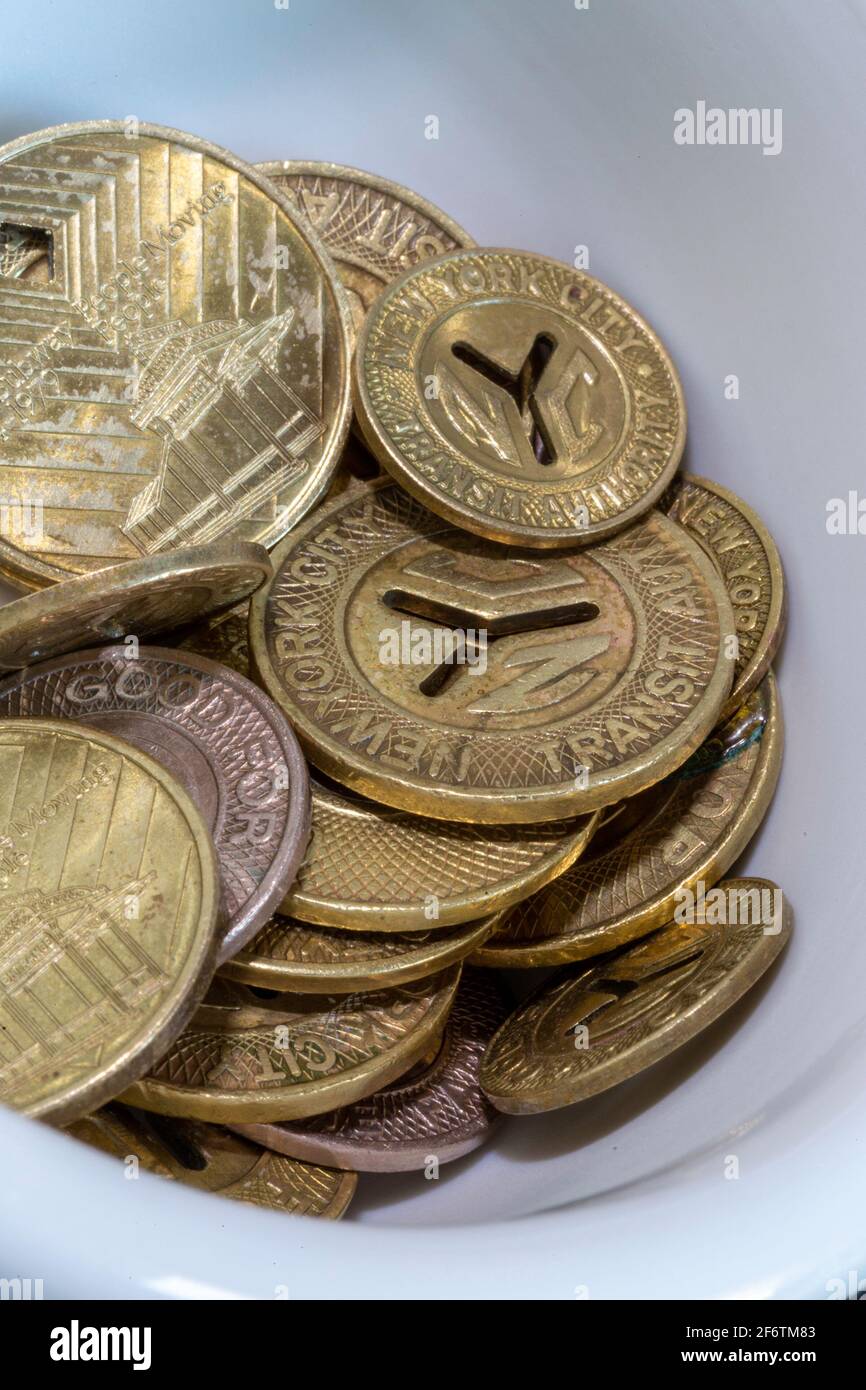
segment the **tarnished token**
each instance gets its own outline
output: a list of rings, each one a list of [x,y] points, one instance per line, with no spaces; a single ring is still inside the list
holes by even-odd
[[[0,1100],[31,1115],[62,1122],[89,1112],[145,1071],[179,1032],[201,998],[213,970],[219,887],[215,854],[201,814],[175,779],[150,757],[106,734],[47,719],[0,720]]]
[[[136,1158],[140,1167],[205,1191],[285,1213],[339,1219],[348,1207],[357,1185],[357,1173],[339,1172],[286,1158],[222,1127],[173,1118],[151,1116],[121,1105],[110,1105],[70,1125],[67,1134],[126,1162]]]
[[[482,944],[501,921],[501,914],[449,930],[386,934],[328,929],[276,915],[221,971],[222,976],[251,985],[281,992],[332,994],[378,990],[429,976],[462,959]]]
[[[731,866],[754,835],[770,804],[780,772],[784,737],[781,707],[773,675],[769,674],[738,713],[703,745],[690,761],[660,785],[644,793],[601,829],[584,858],[554,883],[507,914],[502,929],[471,957],[474,964],[505,967],[546,966],[588,958],[641,937],[670,918],[679,895],[700,883],[711,887]]]
[[[23,584],[34,587],[131,558],[209,541],[226,534],[270,546],[286,533],[326,491],[350,423],[349,308],[332,263],[317,235],[267,179],[226,151],[178,131],[140,123],[99,121],[61,126],[24,137],[0,149],[0,230],[27,245],[47,242],[49,276],[0,275],[0,490],[11,516],[0,538],[0,567]]]
[[[253,597],[250,613],[251,659],[264,686],[287,713],[312,762],[336,780],[380,802],[439,819],[483,823],[535,823],[585,813],[637,792],[671,772],[695,751],[714,724],[731,686],[733,615],[721,577],[701,545],[659,511],[593,549],[554,555],[509,552],[447,527],[393,484],[381,483],[340,497],[298,527],[274,555],[275,579]]]
[[[499,1110],[515,1115],[556,1109],[597,1094],[645,1069],[694,1037],[726,1011],[752,987],[783,949],[791,933],[791,911],[780,890],[767,879],[729,879],[711,892],[722,895],[721,909],[691,922],[671,922],[644,941],[596,964],[566,966],[519,1006],[490,1041],[481,1066],[480,1085]]]
[[[313,776],[311,836],[307,852],[280,911],[304,921],[356,931],[426,931],[472,921],[518,902],[562,872],[583,852],[597,825],[598,814],[533,826],[479,826],[439,821],[384,807]],[[177,639],[181,646],[249,674],[246,604],[229,613],[203,620]]]
[[[227,608],[248,597],[272,573],[266,549],[253,543],[223,541],[126,562],[34,592],[0,607],[0,669],[11,670],[102,641],[116,641],[130,634],[140,638]]]
[[[613,290],[570,266],[533,253],[495,249],[459,250],[417,267],[386,288],[366,316],[352,363],[355,409],[367,443],[384,465],[417,499],[451,522],[493,540],[535,547],[569,547],[606,537],[638,518],[656,502],[676,470],[685,442],[686,410],[678,374],[662,344],[644,320]]]
[[[219,979],[189,1026],[147,1076],[124,1091],[122,1100],[152,1111],[232,1124],[264,1120],[301,1118],[335,1109],[376,1091],[407,1071],[426,1051],[442,1029],[453,1001],[461,969],[457,964],[435,976],[387,990],[344,996],[283,995],[262,999],[242,985]]]
[[[441,1041],[433,1057],[390,1086],[351,1105],[303,1122],[251,1124],[237,1131],[283,1154],[340,1169],[386,1172],[407,1171],[452,1161],[480,1146],[488,1138],[499,1115],[479,1088],[481,1058],[490,1039],[506,1018],[510,1007],[495,978],[471,971],[464,974]]]
[[[778,550],[770,533],[755,512],[736,495],[710,479],[685,474],[675,478],[663,500],[664,511],[687,528],[704,545],[721,571],[734,612],[739,651],[736,660],[734,685],[724,713],[734,713],[769,670],[783,633],[786,610],[784,575]]]
[[[309,778],[297,741],[279,710],[250,681],[204,658],[157,647],[112,646],[67,656],[29,668],[0,685],[0,716],[32,716],[71,720],[106,730],[149,753],[171,771],[199,807],[215,843],[219,863],[224,923],[219,952],[220,962],[233,954],[266,922],[281,901],[303,855],[309,835]]]
[[[469,235],[441,210],[405,187],[370,173],[333,163],[278,161],[256,166],[316,229],[335,261],[342,283],[348,294],[356,330],[360,327],[368,308],[387,283],[419,263],[461,247],[475,245]]]

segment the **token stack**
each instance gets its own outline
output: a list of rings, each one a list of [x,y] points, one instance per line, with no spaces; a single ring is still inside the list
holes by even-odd
[[[0,465],[3,471],[0,574],[22,593],[0,611],[0,1100],[164,1177],[286,1212],[341,1217],[362,1173],[414,1171],[420,1182],[494,1138],[497,1121],[578,1103],[642,1072],[714,1022],[775,962],[791,932],[791,910],[773,881],[727,876],[765,815],[778,780],[784,735],[772,666],[785,622],[784,578],[775,542],[750,507],[720,483],[679,471],[687,428],[678,371],[656,334],[628,302],[583,271],[528,251],[481,248],[451,219],[409,189],[351,168],[303,161],[253,166],[201,140],[163,127],[95,122],[38,132],[0,151]],[[527,993],[516,971],[549,968]]]

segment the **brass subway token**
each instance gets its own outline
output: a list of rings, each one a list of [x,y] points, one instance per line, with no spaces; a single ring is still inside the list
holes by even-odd
[[[217,850],[224,912],[220,933],[219,960],[225,960],[254,935],[280,903],[304,853],[309,834],[309,778],[298,743],[280,710],[253,684],[227,668],[193,654],[142,645],[132,649],[119,645],[76,653],[28,668],[0,684],[0,715],[60,718],[107,730],[157,758],[180,781],[202,813]]]
[[[251,600],[251,660],[265,688],[286,712],[312,762],[337,781],[377,801],[436,819],[487,824],[534,823],[584,814],[659,781],[695,751],[714,724],[729,692],[734,669],[725,638],[733,632],[733,615],[720,575],[702,547],[680,526],[655,511],[634,527],[591,549],[553,555],[504,551],[446,525],[392,484],[380,483],[337,499],[300,525],[273,556],[275,579]]]
[[[179,131],[141,123],[94,121],[41,131],[0,148],[0,234],[49,240],[51,279],[0,276],[0,490],[11,516],[0,537],[0,566],[30,588],[126,560],[231,535],[271,547],[325,494],[349,427],[349,307],[330,258],[315,233],[267,178],[226,151]]]
[[[467,233],[445,213],[415,193],[394,182],[360,170],[331,163],[292,161],[277,161],[256,166],[315,228],[333,258],[350,302],[355,328],[359,329],[367,310],[385,285],[419,263],[461,247],[475,245]]]
[[[419,500],[452,523],[495,541],[534,547],[568,547],[605,538],[638,518],[657,501],[675,472],[685,441],[686,411],[678,374],[664,347],[645,321],[617,293],[573,267],[527,251],[471,249],[454,252],[412,269],[386,288],[370,309],[358,339],[352,372],[355,407],[367,443],[386,468]]]
[[[0,721],[0,1101],[34,1116],[62,1123],[89,1112],[144,1072],[180,1031],[207,987],[214,965],[219,883],[215,855],[204,821],[185,791],[163,767],[140,751],[104,733],[46,719],[4,719]]]
[[[281,992],[332,994],[378,990],[429,976],[460,960],[482,945],[501,920],[497,914],[450,930],[392,934],[340,930],[310,925],[282,916],[275,916],[240,952],[222,966],[222,976],[250,985]]]
[[[222,541],[131,561],[59,583],[20,598],[0,607],[0,670],[11,670],[102,641],[117,641],[131,634],[142,637],[229,607],[248,597],[272,573],[266,550],[258,545],[235,541]]]
[[[598,814],[531,826],[480,826],[445,822],[398,811],[357,796],[335,784],[312,777],[311,838],[303,861],[280,910],[285,916],[312,923],[363,932],[424,932],[472,921],[522,900],[568,867],[585,850],[598,822]],[[248,675],[247,605],[239,605],[234,611],[203,620],[178,638],[180,645]]]
[[[730,867],[752,839],[767,810],[776,787],[782,759],[783,723],[778,691],[771,673],[738,713],[716,732],[684,767],[622,809],[621,813],[602,828],[584,858],[555,882],[507,914],[500,932],[473,955],[473,963],[508,968],[552,965],[589,958],[644,935],[670,918],[679,892],[701,883],[711,887]]]
[[[457,964],[435,976],[393,988],[362,994],[335,996],[286,994],[266,999],[233,982],[219,980],[189,1026],[147,1076],[123,1092],[122,1100],[157,1112],[231,1124],[268,1120],[301,1118],[331,1110],[376,1091],[408,1070],[438,1037],[453,1002],[461,967]]]
[[[421,932],[476,920],[482,914],[497,913],[528,896],[574,863],[590,841],[599,817],[595,812],[572,820],[525,826],[485,826],[444,822],[383,807],[313,776],[311,834],[308,850],[280,910],[301,920],[350,930]]]
[[[781,952],[791,934],[791,911],[777,886],[766,879],[729,879],[712,892],[724,895],[722,916],[689,922],[672,921],[651,936],[614,957],[586,965],[572,965],[556,973],[519,1006],[491,1040],[481,1066],[481,1087],[498,1109],[513,1115],[553,1110],[597,1094],[633,1076],[674,1051],[720,1017],[754,985]]]
[[[739,649],[735,664],[735,682],[724,713],[734,713],[767,673],[778,648],[784,628],[786,601],[783,569],[776,544],[758,515],[731,491],[710,479],[682,474],[673,481],[663,501],[664,510],[703,543],[722,573],[733,609]]]
[[[275,1211],[334,1219],[342,1217],[357,1187],[357,1175],[289,1159],[220,1126],[172,1118],[151,1116],[120,1105],[110,1105],[70,1125],[67,1134],[125,1162],[134,1157],[142,1168],[204,1191]]]
[[[465,972],[439,1046],[432,1057],[392,1085],[351,1105],[306,1121],[251,1124],[239,1132],[283,1154],[343,1169],[382,1172],[409,1171],[427,1167],[434,1158],[440,1165],[461,1157],[482,1145],[490,1136],[499,1114],[482,1092],[479,1083],[480,1064],[487,1044],[507,1016],[510,1008],[495,978],[479,972]]]

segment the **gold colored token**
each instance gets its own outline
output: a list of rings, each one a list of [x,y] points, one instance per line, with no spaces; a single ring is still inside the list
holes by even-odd
[[[288,161],[277,161],[256,166],[314,227],[333,257],[351,305],[355,329],[359,329],[369,307],[386,284],[418,264],[457,248],[475,245],[462,228],[438,208],[410,190],[394,182],[360,170],[331,163]]]
[[[425,932],[477,920],[522,900],[570,866],[584,850],[597,826],[598,814],[533,826],[478,826],[434,820],[384,807],[317,778],[311,779],[312,835],[302,864],[280,911],[304,922],[362,932]],[[227,613],[203,620],[178,638],[178,644],[248,675],[247,604]]]
[[[500,923],[500,913],[450,930],[394,934],[337,930],[310,925],[282,916],[274,916],[243,950],[222,966],[220,975],[249,985],[282,992],[337,994],[378,990],[428,977],[463,959],[482,944]]]
[[[312,828],[307,853],[280,911],[299,920],[355,931],[420,932],[474,921],[482,914],[497,913],[528,896],[560,874],[581,855],[597,826],[598,812],[570,820],[523,826],[485,826],[447,822],[383,807],[333,785],[312,778]]]
[[[272,574],[266,549],[248,542],[223,541],[126,562],[88,575],[79,576],[29,594],[0,607],[0,670],[12,670],[100,642],[115,642],[130,634],[140,637],[201,618],[212,611],[226,609],[247,597]]]
[[[357,1186],[357,1174],[351,1171],[338,1171],[278,1155],[247,1137],[242,1137],[219,1126],[172,1118],[151,1116],[120,1105],[110,1105],[72,1124],[66,1131],[71,1136],[125,1162],[136,1158],[140,1167],[198,1189],[276,1211],[338,1220],[348,1207]]]
[[[496,249],[456,251],[410,270],[385,290],[370,309],[359,337],[352,370],[355,407],[367,443],[386,468],[420,501],[452,523],[495,541],[542,548],[575,546],[607,537],[637,519],[657,501],[675,472],[686,440],[686,412],[680,381],[670,357],[647,323],[613,290],[569,265],[533,253]]]
[[[62,1122],[89,1112],[143,1073],[179,1033],[205,991],[214,967],[219,893],[216,857],[203,818],[181,786],[156,761],[116,738],[62,721],[38,719],[0,720],[0,1100],[31,1115]]]
[[[129,1087],[120,1099],[156,1112],[230,1124],[304,1117],[322,1113],[373,1093],[407,1071],[439,1036],[452,1003],[462,967],[455,965],[435,976],[393,988],[363,994],[336,996],[287,994],[263,1000],[243,986],[219,979],[186,1030],[146,1077]]]
[[[731,866],[755,834],[772,800],[782,762],[783,724],[778,691],[771,673],[736,715],[712,736],[692,759],[669,778],[626,805],[599,832],[583,859],[539,894],[521,904],[506,916],[502,929],[471,957],[473,964],[508,968],[546,966],[586,959],[643,936],[670,918],[680,897],[700,884],[710,888]]]
[[[733,681],[733,613],[720,575],[702,547],[680,526],[654,510],[639,524],[595,547],[564,554],[509,553],[447,526],[394,485],[383,482],[339,498],[300,526],[273,556],[276,578],[253,598],[250,613],[251,660],[265,688],[286,712],[313,763],[337,781],[377,801],[438,819],[486,824],[534,823],[584,814],[659,781],[695,752],[716,721]]]
[[[686,474],[675,478],[662,502],[665,512],[686,527],[708,550],[723,576],[734,613],[738,647],[733,688],[724,712],[732,715],[768,672],[782,637],[786,612],[786,599],[783,569],[776,544],[760,517],[732,491],[709,479]]]
[[[85,1143],[109,1156],[125,1160],[134,1158],[140,1168],[167,1178],[175,1177],[167,1153],[152,1133],[144,1130],[136,1121],[136,1112],[116,1104],[110,1104],[63,1127],[64,1132],[79,1142]]]
[[[0,567],[30,588],[136,557],[214,540],[225,535],[273,546],[326,491],[349,427],[349,306],[329,256],[315,233],[267,178],[223,149],[181,132],[147,124],[98,121],[62,126],[24,137],[0,149],[0,232],[24,246],[47,241],[49,278],[21,275],[0,279],[0,490],[9,513],[0,538]]]
[[[514,1115],[552,1110],[598,1094],[644,1070],[690,1040],[737,1002],[760,978],[781,952],[791,934],[791,911],[780,890],[767,879],[729,879],[713,890],[712,911],[707,899],[704,915],[673,922],[614,958],[586,966],[571,965],[551,977],[512,1014],[490,1041],[481,1066],[481,1087],[498,1109]]]

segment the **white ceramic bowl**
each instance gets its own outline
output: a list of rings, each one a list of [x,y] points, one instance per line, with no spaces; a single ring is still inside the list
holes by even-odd
[[[488,244],[523,246],[566,259],[587,245],[591,271],[631,299],[660,333],[680,366],[691,415],[687,464],[739,491],[770,523],[787,566],[790,628],[778,669],[787,725],[787,757],[772,812],[739,868],[779,880],[795,908],[795,937],[778,970],[728,1017],[653,1071],[575,1109],[506,1123],[494,1147],[425,1177],[364,1177],[349,1217],[338,1225],[284,1219],[144,1177],[128,1183],[110,1161],[10,1112],[0,1115],[0,1274],[44,1279],[46,1295],[394,1297],[824,1296],[866,1276],[862,1157],[866,1126],[860,1049],[866,1021],[863,826],[858,768],[862,766],[864,536],[828,534],[826,504],[863,484],[863,181],[856,176],[865,142],[863,4],[815,8],[811,0],[590,0],[589,8],[527,0],[444,0],[388,5],[377,0],[321,0],[315,7],[197,3],[117,7],[110,1],[59,6],[38,26],[26,8],[4,17],[2,140],[54,123],[125,113],[200,133],[252,160],[310,156],[364,166],[419,188]],[[782,151],[674,143],[675,111],[697,105],[782,109]],[[428,115],[439,116],[439,140],[424,138]],[[728,376],[739,378],[739,400],[725,398]],[[729,1155],[739,1158],[739,1179],[724,1177]]]

